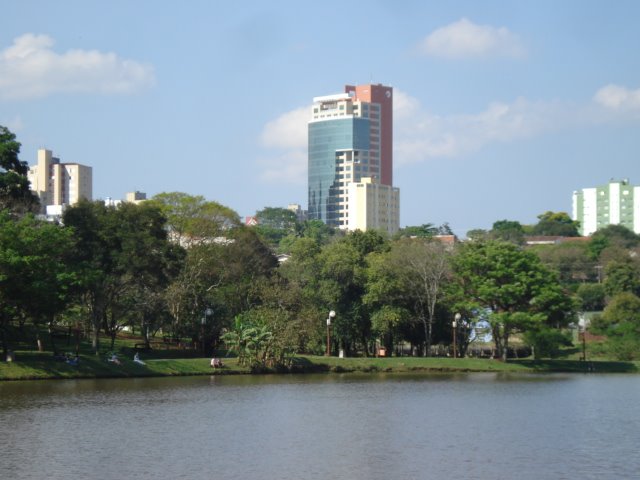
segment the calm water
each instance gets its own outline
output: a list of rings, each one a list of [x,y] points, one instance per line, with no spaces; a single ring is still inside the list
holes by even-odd
[[[164,479],[539,479],[640,479],[640,375],[572,375],[508,376],[492,374],[436,375],[430,376],[336,376],[199,377],[151,379],[58,381],[0,383],[0,477],[10,479]]]

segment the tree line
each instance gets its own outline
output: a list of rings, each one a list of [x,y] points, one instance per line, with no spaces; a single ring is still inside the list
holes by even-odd
[[[621,358],[634,358],[640,344],[638,236],[622,227],[613,226],[596,233],[590,240],[527,247],[521,235],[512,235],[514,222],[498,221],[490,231],[477,231],[465,242],[454,244],[441,242],[441,235],[451,235],[449,225],[406,227],[391,239],[376,231],[344,233],[316,221],[300,221],[286,209],[266,208],[258,213],[258,227],[246,227],[232,209],[203,197],[179,192],[162,193],[145,202],[106,206],[102,201],[82,201],[66,209],[59,224],[40,220],[33,213],[36,202],[24,181],[25,165],[17,160],[20,145],[9,131],[0,126],[0,311],[0,332],[4,354],[26,324],[46,328],[71,327],[89,337],[97,354],[105,337],[113,343],[123,328],[134,328],[150,347],[155,338],[195,345],[206,353],[223,348],[235,351],[244,363],[267,366],[285,364],[298,353],[320,354],[326,350],[328,311],[335,311],[330,330],[332,354],[342,349],[347,355],[375,355],[382,346],[390,354],[399,343],[410,345],[412,354],[431,355],[436,346],[454,347],[458,355],[464,355],[482,326],[491,333],[495,354],[506,360],[515,339],[533,347],[536,356],[552,356],[569,340],[565,330],[583,311],[604,310],[592,323],[593,331],[609,337],[608,349]],[[566,214],[541,214],[539,231],[568,224]]]

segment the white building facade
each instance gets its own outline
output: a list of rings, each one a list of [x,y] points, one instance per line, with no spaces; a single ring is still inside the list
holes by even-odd
[[[347,230],[352,231],[359,230],[364,231],[372,229],[385,232],[392,235],[399,231],[399,189],[391,186],[379,184],[372,177],[363,177],[360,182],[351,182],[348,186],[348,215]]]
[[[621,225],[640,235],[640,187],[631,185],[627,179],[619,181],[611,180],[608,184],[598,187],[584,188],[573,193],[572,218],[580,222],[580,234],[587,237],[600,229],[610,225]]]

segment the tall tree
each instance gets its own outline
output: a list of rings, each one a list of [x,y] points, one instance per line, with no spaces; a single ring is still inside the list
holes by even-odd
[[[79,292],[89,310],[92,335],[92,343],[95,353],[99,353],[99,337],[101,328],[106,325],[112,335],[120,319],[115,317],[109,328],[107,321],[109,313],[121,306],[121,301],[129,301],[142,316],[143,325],[147,325],[151,315],[151,299],[156,298],[159,291],[167,284],[172,264],[179,255],[179,250],[168,241],[164,217],[157,207],[151,204],[124,204],[118,208],[105,206],[103,202],[82,201],[68,208],[63,215],[64,224],[73,229],[76,240],[75,261],[80,283]]]
[[[604,286],[599,283],[581,283],[576,291],[576,295],[579,301],[579,306],[582,311],[601,311],[605,305],[605,293]]]
[[[28,169],[28,164],[18,159],[21,144],[16,141],[16,136],[4,126],[0,126],[0,210],[8,209],[20,214],[31,211],[36,211],[38,206],[38,198],[30,192],[30,185],[27,177]]]
[[[609,247],[618,247],[626,250],[640,246],[640,235],[638,235],[624,226],[620,225],[609,225],[600,229],[593,234],[589,246],[590,253],[593,259],[598,259],[603,251]]]
[[[573,302],[563,291],[555,275],[544,267],[536,255],[508,242],[489,241],[485,242],[472,242],[462,245],[453,262],[456,279],[458,283],[460,303],[465,304],[468,311],[479,310],[490,310],[489,319],[497,352],[502,359],[506,361],[510,337],[514,332],[540,329],[545,326],[558,327],[566,324],[573,314]]]
[[[594,281],[597,279],[597,263],[590,257],[586,243],[563,242],[558,244],[550,245],[539,245],[528,248],[537,254],[545,266],[557,273],[560,280],[563,284],[575,284],[579,282]]]
[[[628,292],[624,292],[615,296],[609,303],[600,317],[594,318],[591,325],[591,330],[595,333],[607,335],[609,346],[615,356],[621,360],[637,360],[640,356],[640,298],[632,293]]]
[[[301,226],[298,224],[296,214],[292,211],[284,208],[266,207],[255,214],[259,224],[253,227],[273,250],[277,249],[282,239],[288,236],[296,236]]]
[[[67,305],[69,289],[75,279],[69,268],[69,259],[72,249],[71,231],[60,226],[36,220],[31,214],[16,220],[5,211],[0,213],[0,332],[2,336],[2,346],[5,356],[8,348],[7,329],[11,322],[29,319],[36,323],[44,321],[52,323],[55,315],[61,312]]]
[[[531,228],[531,235],[550,236],[559,236],[574,237],[579,236],[578,230],[579,226],[579,222],[573,221],[567,213],[563,212],[557,212],[547,211],[537,217],[539,222]]]
[[[494,222],[494,223],[490,232],[490,237],[495,240],[510,242],[516,244],[522,244],[524,241],[524,227],[517,221],[502,220]]]
[[[213,201],[207,201],[203,196],[195,196],[180,192],[165,192],[156,195],[149,201],[159,207],[166,217],[170,238],[180,245],[186,248],[199,244],[205,244],[225,236],[225,232],[240,225],[240,219],[237,213],[230,208]]]
[[[605,273],[604,288],[607,295],[612,297],[624,292],[630,292],[637,295],[640,294],[640,272],[637,266],[629,260],[624,262],[616,261],[609,262],[605,268]]]
[[[367,302],[382,305],[392,301],[395,306],[406,308],[422,325],[424,336],[424,354],[429,355],[432,341],[434,325],[436,321],[436,306],[443,296],[444,286],[450,277],[449,252],[440,242],[422,238],[415,239],[402,239],[393,243],[389,252],[379,257],[371,256],[369,265]]]

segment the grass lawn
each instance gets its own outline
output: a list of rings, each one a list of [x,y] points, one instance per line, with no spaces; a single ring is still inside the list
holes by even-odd
[[[45,352],[36,351],[35,341],[14,342],[16,358],[15,362],[0,362],[0,380],[129,377],[224,374],[245,374],[252,373],[248,367],[240,366],[235,358],[224,358],[225,367],[213,370],[210,366],[210,359],[201,357],[199,352],[193,349],[168,348],[160,341],[155,344],[158,348],[140,353],[144,366],[133,361],[136,343],[142,342],[139,337],[123,335],[117,338],[113,349],[117,354],[122,364],[116,365],[108,361],[111,350],[110,340],[102,337],[100,354],[95,356],[88,341],[82,341],[79,345],[79,365],[71,365],[56,359],[53,355],[51,343],[45,342]],[[504,362],[489,359],[432,357],[343,358],[318,356],[297,356],[289,370],[279,371],[266,370],[260,373],[373,372],[404,373],[409,372],[511,372],[516,373],[557,372],[633,373],[640,372],[640,362],[618,362],[589,358],[588,362],[579,361],[581,351],[575,347],[567,350],[561,359],[545,360],[521,359]],[[71,352],[75,350],[75,343],[58,341],[56,345],[58,351]],[[23,338],[36,338],[33,332]]]
[[[397,357],[381,358],[345,358],[313,356],[295,357],[291,371],[299,373],[330,372],[338,373],[357,372],[384,372],[395,373],[418,372],[508,372],[516,373],[557,372],[634,373],[640,371],[638,362],[583,362],[576,360],[514,360],[507,362],[485,359],[463,358],[458,359],[448,358]],[[78,366],[74,366],[55,360],[50,352],[17,352],[16,362],[0,362],[0,380],[67,378],[128,377],[226,374],[247,374],[252,372],[247,367],[239,366],[236,358],[224,358],[224,368],[211,369],[208,358],[150,358],[143,356],[146,365],[140,365],[134,362],[131,357],[120,356],[121,364],[117,365],[107,361],[107,356],[81,355]],[[282,373],[266,371],[262,373]]]

